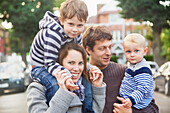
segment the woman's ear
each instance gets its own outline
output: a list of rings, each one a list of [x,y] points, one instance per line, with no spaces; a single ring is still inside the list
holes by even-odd
[[[63,25],[63,21],[61,17],[59,17],[59,22],[60,20],[61,25]]]

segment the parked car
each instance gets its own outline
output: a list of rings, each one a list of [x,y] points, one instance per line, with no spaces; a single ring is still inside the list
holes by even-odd
[[[159,67],[157,63],[153,61],[148,61],[146,62],[150,65],[153,76],[154,76],[156,72],[158,72]]]
[[[5,63],[0,63],[0,94],[6,93],[4,92],[6,91],[25,91],[25,77],[24,73],[25,67],[23,63],[24,62],[3,62]]]
[[[157,73],[155,73],[154,82],[154,90],[157,91],[164,92],[166,95],[170,96],[170,61],[165,63],[161,66],[160,67]]]

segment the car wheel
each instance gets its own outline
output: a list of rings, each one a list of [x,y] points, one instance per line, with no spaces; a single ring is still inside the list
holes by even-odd
[[[168,81],[167,83],[166,81],[165,88],[165,95],[170,96],[170,81]]]
[[[159,90],[156,85],[156,81],[153,81],[154,85],[153,86],[153,90],[155,91],[159,91]]]
[[[0,95],[3,95],[4,93],[4,91],[2,90],[0,90]]]

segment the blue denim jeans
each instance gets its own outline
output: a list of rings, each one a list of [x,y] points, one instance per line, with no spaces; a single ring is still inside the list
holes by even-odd
[[[33,80],[37,81],[46,87],[45,95],[47,100],[46,104],[47,102],[48,106],[51,99],[59,88],[56,78],[49,73],[48,72],[45,68],[46,67],[33,67],[31,71],[31,75]],[[82,85],[84,85],[85,89],[85,98],[83,102],[82,101],[83,105],[83,113],[94,113],[94,112],[92,108],[92,100],[93,100],[92,96],[92,92],[91,83],[90,84],[84,76],[82,76]]]

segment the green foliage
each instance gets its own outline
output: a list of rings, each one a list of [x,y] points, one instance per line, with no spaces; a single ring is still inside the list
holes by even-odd
[[[170,29],[163,29],[161,34],[161,38],[162,44],[163,45],[162,48],[162,55],[167,57],[167,60],[170,61]]]
[[[114,55],[113,54],[110,60],[111,61],[116,62],[117,64],[118,57]]]
[[[153,59],[153,55],[145,55],[144,58],[148,61],[155,61]]]
[[[0,0],[0,15],[3,15],[3,17],[0,16],[0,20],[6,20],[9,22],[11,22],[13,26],[12,31],[10,35],[10,47],[12,51],[21,53],[22,55],[25,54],[27,53],[25,52],[29,52],[30,46],[34,37],[39,30],[39,23],[40,19],[42,19],[46,11],[52,11],[53,13],[53,8],[57,6],[54,5],[57,5],[56,0]],[[64,0],[58,0],[61,2]],[[17,44],[19,45],[14,45]]]
[[[117,0],[117,1],[121,2],[117,5],[122,8],[122,9],[121,13],[123,18],[132,18],[137,21],[141,22],[144,21],[148,21],[152,23],[152,27],[151,25],[153,31],[153,35],[149,36],[148,35],[148,39],[152,40],[153,45],[154,61],[155,61],[160,65],[164,62],[162,58],[161,57],[161,45],[160,34],[163,28],[170,28],[170,4],[165,6],[160,4],[160,2],[164,2],[167,0]],[[152,38],[151,36],[153,36],[153,40]]]

